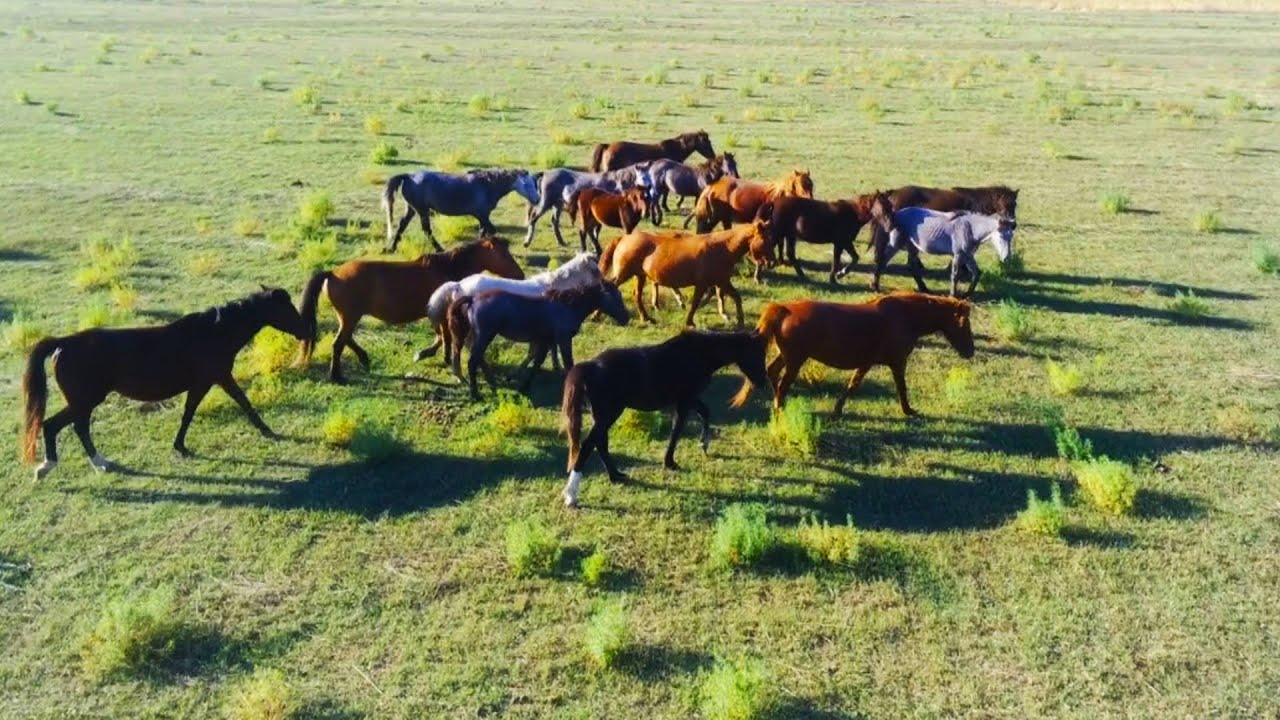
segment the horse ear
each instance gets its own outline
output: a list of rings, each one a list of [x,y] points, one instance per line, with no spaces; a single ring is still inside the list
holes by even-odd
[[[260,287],[262,291],[266,292],[270,292],[272,288],[270,288],[264,284],[260,283]]]

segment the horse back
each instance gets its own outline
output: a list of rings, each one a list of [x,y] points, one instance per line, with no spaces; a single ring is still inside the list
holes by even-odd
[[[142,328],[91,329],[70,335],[58,341],[59,352],[54,362],[55,377],[70,402],[90,401],[97,403],[113,390],[133,400],[156,401],[167,399],[186,391],[197,381],[210,383],[229,373],[236,354],[241,347],[221,347],[211,335],[209,326],[190,321],[185,317],[167,325]]]
[[[780,324],[774,340],[785,355],[810,357],[824,364],[841,369],[848,369],[892,362],[915,343],[899,313],[875,301],[864,303],[841,303],[810,301],[800,301],[782,304],[790,313]]]
[[[450,278],[426,261],[374,261],[357,260],[346,263],[333,271],[333,277],[326,285],[328,297],[341,316],[371,315],[390,324],[403,324],[424,318],[432,293]]]

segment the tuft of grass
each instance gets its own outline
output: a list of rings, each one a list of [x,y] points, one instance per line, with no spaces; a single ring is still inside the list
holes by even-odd
[[[667,68],[659,66],[647,73],[643,78],[644,84],[657,85],[666,85],[669,81],[669,76]]]
[[[614,425],[620,437],[645,441],[663,438],[666,429],[664,414],[657,412],[626,409]]]
[[[366,463],[375,464],[403,455],[407,450],[407,446],[397,435],[393,429],[380,422],[370,420],[359,423],[354,430],[348,443],[348,450],[356,457]]]
[[[298,716],[301,708],[297,693],[288,683],[283,672],[277,669],[267,668],[259,668],[247,679],[237,686],[227,707],[227,715],[230,720],[287,720]]]
[[[756,504],[749,505],[737,503],[726,508],[718,519],[712,537],[710,548],[711,563],[717,568],[730,569],[753,565],[764,559],[778,544],[777,532],[768,524],[764,508]]]
[[[434,215],[432,219],[433,228],[438,238],[445,244],[454,243],[475,238],[478,233],[478,223],[469,216],[450,216]]]
[[[886,112],[876,97],[866,96],[861,98],[858,104],[859,110],[868,121],[874,124],[880,123],[886,115]]]
[[[1075,395],[1084,388],[1086,381],[1083,370],[1077,366],[1069,363],[1061,364],[1051,359],[1046,359],[1046,369],[1049,385],[1054,394],[1062,396]]]
[[[1236,156],[1243,155],[1247,147],[1247,143],[1243,137],[1239,136],[1234,136],[1227,141],[1224,148],[1228,155]]]
[[[713,89],[715,85],[715,74],[712,72],[703,72],[699,79],[699,85],[705,89]]]
[[[112,324],[113,316],[112,309],[104,299],[96,298],[81,308],[79,318],[78,329],[83,330],[108,326]]]
[[[317,191],[308,195],[299,201],[295,222],[296,226],[301,229],[300,235],[309,235],[326,226],[329,219],[335,208],[332,198],[326,191]]]
[[[602,585],[609,571],[609,559],[607,554],[602,548],[598,548],[591,554],[584,558],[581,563],[581,570],[583,583],[591,587],[598,587]]]
[[[14,97],[17,103],[21,105],[31,105],[33,102],[29,93],[24,90],[18,90],[14,92]]]
[[[793,398],[782,410],[772,416],[768,428],[770,438],[782,448],[795,452],[804,457],[812,457],[817,454],[819,438],[822,430],[822,420],[817,417],[812,401],[805,398]]]
[[[1058,538],[1065,523],[1065,510],[1059,485],[1055,482],[1051,487],[1050,498],[1043,500],[1039,499],[1034,489],[1028,487],[1027,496],[1027,507],[1015,518],[1015,527],[1024,532]]]
[[[279,142],[281,138],[281,130],[277,127],[273,126],[265,129],[262,135],[262,142],[265,144],[274,144]]]
[[[109,291],[109,297],[114,307],[120,311],[127,313],[132,312],[138,306],[138,294],[135,288],[127,283],[117,282],[112,285]]]
[[[298,249],[297,260],[302,270],[308,273],[312,273],[331,268],[335,265],[339,257],[340,250],[336,233],[329,232],[316,235],[305,240]]]
[[[1107,215],[1117,215],[1128,211],[1131,207],[1131,199],[1126,193],[1119,191],[1109,191],[1104,194],[1100,200],[1100,210]]]
[[[534,154],[530,161],[531,165],[538,168],[549,169],[563,167],[568,163],[568,157],[566,152],[558,147],[550,146],[541,148]]]
[[[470,114],[474,117],[482,117],[488,113],[493,109],[494,99],[490,96],[486,94],[476,94],[469,99],[467,107]]]
[[[774,693],[769,685],[761,662],[753,659],[744,659],[737,662],[719,660],[700,685],[700,706],[703,716],[708,720],[758,720],[768,716],[774,704]]]
[[[232,226],[232,230],[237,236],[244,237],[249,237],[261,235],[262,231],[262,227],[261,223],[256,217],[244,216],[235,220]]]
[[[623,604],[619,601],[602,604],[594,613],[585,631],[584,643],[587,654],[593,665],[599,669],[609,669],[631,641],[631,636],[629,620]]]
[[[161,51],[157,48],[153,46],[147,46],[139,55],[139,60],[144,64],[150,64],[161,58]]]
[[[1213,308],[1209,302],[1199,297],[1191,289],[1186,292],[1176,291],[1174,297],[1166,303],[1166,308],[1180,317],[1191,319],[1201,318],[1212,314]]]
[[[1197,214],[1193,221],[1193,226],[1196,231],[1200,233],[1211,234],[1222,231],[1223,225],[1222,220],[1217,212],[1213,210],[1206,210]]]
[[[471,163],[471,155],[469,150],[465,148],[458,148],[437,158],[436,161],[436,167],[447,172],[456,172],[467,166]]]
[[[1060,144],[1052,141],[1045,141],[1041,147],[1044,155],[1050,159],[1057,160],[1063,159],[1067,154]]]
[[[1082,494],[1089,503],[1098,509],[1114,515],[1125,515],[1130,513],[1134,506],[1138,490],[1137,481],[1133,471],[1127,464],[1104,457],[1078,462],[1072,469]]]
[[[1056,450],[1060,458],[1069,462],[1078,462],[1091,460],[1094,456],[1092,442],[1082,437],[1077,429],[1064,423],[1055,423],[1051,428]]]
[[[83,291],[109,287],[120,281],[138,260],[138,253],[131,238],[126,237],[117,242],[113,242],[104,238],[96,238],[81,245],[81,255],[88,263],[77,271],[73,279],[75,286]]]
[[[107,604],[96,626],[84,641],[81,648],[82,667],[91,678],[99,681],[120,677],[139,677],[161,671],[177,650],[183,627],[175,617],[173,591],[161,589],[144,596],[113,601]]]
[[[245,356],[245,363],[250,375],[271,375],[287,368],[291,365],[297,351],[298,342],[293,336],[267,326],[254,337]]]
[[[558,128],[554,128],[549,131],[551,141],[557,145],[563,145],[570,146],[583,144],[583,141],[566,130]]]
[[[216,272],[222,265],[222,257],[212,252],[204,252],[198,254],[190,259],[188,263],[188,270],[191,275],[196,276],[207,276]]]
[[[734,132],[730,132],[725,134],[724,144],[732,150],[741,146],[741,142],[738,135]]]
[[[505,542],[507,565],[516,577],[549,576],[553,574],[562,554],[562,550],[558,536],[537,518],[527,518],[512,522],[506,527]]]
[[[755,84],[750,82],[748,82],[739,87],[739,95],[743,98],[748,99],[756,97],[758,93]]]
[[[573,104],[570,108],[570,115],[577,119],[588,119],[590,116],[590,107],[587,103],[579,101]]]
[[[943,391],[948,403],[954,407],[962,407],[970,401],[973,385],[973,373],[968,367],[956,365],[950,368],[944,381]]]
[[[1253,254],[1255,267],[1259,272],[1269,275],[1280,275],[1280,251],[1273,247],[1260,243],[1254,246]]]
[[[23,313],[16,313],[4,327],[3,336],[4,345],[12,351],[25,354],[41,339],[48,334],[40,324]]]
[[[1006,299],[994,304],[993,317],[996,333],[1001,339],[1010,342],[1017,342],[1027,340],[1035,335],[1035,325],[1034,318],[1030,310],[1011,299]]]
[[[291,96],[296,105],[314,112],[318,111],[321,103],[318,90],[314,86],[308,85],[303,85],[292,89]]]
[[[795,531],[796,543],[811,563],[820,566],[854,567],[859,560],[860,550],[859,535],[851,517],[847,516],[845,525],[831,525],[824,521],[820,522],[814,518],[803,519]]]
[[[369,114],[364,119],[364,127],[366,132],[371,135],[376,136],[383,135],[387,130],[385,121],[381,116],[374,114]]]
[[[350,409],[340,407],[329,411],[322,425],[322,436],[325,443],[335,447],[348,447],[361,421],[360,417]]]
[[[386,141],[379,141],[371,151],[369,158],[371,163],[383,165],[389,164],[400,155],[397,147]]]
[[[528,399],[524,396],[517,393],[505,390],[500,390],[498,396],[498,405],[490,411],[486,419],[487,423],[497,432],[507,435],[521,432],[535,423],[537,415]]]
[[[46,111],[51,114],[56,115],[59,113],[60,105],[56,102],[46,102],[44,106]]]

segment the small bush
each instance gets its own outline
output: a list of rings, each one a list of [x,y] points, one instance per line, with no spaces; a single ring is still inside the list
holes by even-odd
[[[465,148],[459,148],[436,158],[436,167],[447,172],[455,172],[460,170],[471,163],[471,158],[470,151]]]
[[[157,48],[153,46],[148,46],[139,54],[139,60],[144,64],[150,64],[161,57],[161,51]]]
[[[570,108],[570,112],[571,116],[577,119],[586,119],[590,117],[590,106],[584,102],[575,102]]]
[[[1116,515],[1124,515],[1131,512],[1135,504],[1137,492],[1137,481],[1131,468],[1124,463],[1104,457],[1078,463],[1074,466],[1074,473],[1082,493],[1088,502],[1100,510]]]
[[[389,164],[399,156],[399,151],[397,147],[390,143],[385,141],[379,141],[371,151],[369,158],[371,163],[378,164]]]
[[[1046,141],[1041,145],[1044,155],[1049,158],[1056,160],[1063,159],[1067,154],[1060,144],[1050,141]]]
[[[1245,139],[1239,136],[1234,136],[1228,140],[1224,148],[1229,155],[1236,156],[1244,155],[1247,145]]]
[[[132,286],[124,283],[115,283],[111,287],[109,292],[111,301],[114,307],[123,312],[130,312],[137,308],[138,300],[138,293]]]
[[[1006,299],[995,304],[993,312],[996,334],[1003,340],[1010,342],[1024,341],[1032,337],[1035,333],[1035,325],[1031,311],[1027,308],[1010,299]]]
[[[245,356],[247,369],[251,375],[269,375],[285,369],[291,365],[298,348],[298,342],[293,336],[267,326],[254,337]]]
[[[744,98],[752,98],[757,95],[756,86],[752,83],[748,82],[743,84],[739,89],[739,95]]]
[[[867,120],[872,123],[877,123],[881,122],[886,114],[886,112],[876,98],[867,96],[862,98],[859,102],[859,109]]]
[[[372,114],[364,117],[364,127],[367,133],[374,136],[378,136],[383,135],[386,131],[386,124],[384,120],[380,115]]]
[[[825,565],[851,567],[858,563],[860,546],[858,533],[851,517],[847,517],[845,525],[831,525],[824,521],[820,522],[812,518],[805,518],[796,529],[796,541],[810,562],[816,565]]]
[[[777,545],[776,531],[767,522],[764,507],[756,505],[733,504],[726,508],[717,521],[710,547],[711,559],[713,566],[729,569],[755,564],[765,558]]]
[[[334,266],[339,257],[339,246],[336,234],[331,232],[304,241],[298,251],[297,258],[300,266],[305,272],[310,273],[328,269]]]
[[[56,102],[47,102],[44,107],[49,114],[57,115],[59,112],[60,105]]]
[[[1204,317],[1212,314],[1212,307],[1208,301],[1198,297],[1193,291],[1189,290],[1185,293],[1176,290],[1174,298],[1168,301],[1166,305],[1167,309],[1179,316],[1192,319]]]
[[[274,144],[279,142],[281,138],[281,130],[277,127],[273,126],[265,129],[262,135],[262,142],[265,144]]]
[[[432,219],[432,225],[436,235],[445,244],[454,243],[475,238],[478,233],[478,223],[469,216],[444,216],[436,214]]]
[[[606,578],[609,571],[609,561],[607,553],[602,548],[597,548],[593,553],[582,560],[581,569],[583,582],[587,585],[593,587],[600,587]]]
[[[403,454],[407,448],[392,429],[379,422],[373,421],[366,421],[358,424],[351,436],[347,449],[355,456],[366,463],[376,463],[385,461]]]
[[[1069,462],[1087,461],[1093,459],[1093,447],[1091,441],[1082,437],[1077,429],[1064,423],[1059,423],[1052,426],[1052,432],[1054,439],[1055,447],[1060,458]]]
[[[80,312],[78,327],[79,330],[104,327],[112,324],[113,315],[111,307],[101,299],[95,299],[84,306]]]
[[[813,457],[817,452],[819,439],[822,429],[822,423],[815,413],[812,402],[805,398],[793,398],[781,411],[773,415],[768,426],[769,436],[780,446],[806,457]]]
[[[108,604],[95,628],[85,640],[81,649],[81,659],[84,670],[92,679],[101,680],[116,677],[145,675],[161,670],[177,651],[182,627],[174,617],[173,592],[161,589],[144,597],[113,601]]]
[[[531,164],[535,167],[545,169],[549,169],[563,167],[568,163],[568,157],[564,150],[556,147],[545,147],[538,150],[530,160]]]
[[[715,85],[715,74],[711,72],[705,72],[700,76],[699,85],[705,89],[712,89]]]
[[[481,117],[488,113],[493,107],[493,98],[485,94],[478,94],[471,97],[468,103],[468,109],[471,114],[476,117]]]
[[[5,325],[3,335],[4,345],[12,351],[24,354],[30,351],[39,340],[48,335],[38,323],[22,313],[18,313]]]
[[[232,230],[237,236],[246,237],[261,235],[262,231],[262,227],[261,223],[257,218],[245,216],[235,220],[232,226]]]
[[[251,677],[238,685],[227,708],[227,714],[230,720],[287,720],[296,716],[300,709],[300,704],[296,691],[287,683],[283,672],[277,669],[257,669]]]
[[[324,227],[327,223],[335,208],[332,198],[327,192],[318,191],[310,194],[299,202],[296,218],[296,225],[307,231],[312,231]]]
[[[1059,536],[1065,522],[1065,510],[1059,485],[1054,482],[1049,499],[1040,500],[1034,489],[1028,488],[1027,507],[1016,517],[1015,526],[1019,529],[1029,533],[1055,537]]]
[[[626,611],[620,602],[605,603],[594,613],[587,627],[584,640],[588,656],[597,669],[606,669],[611,668],[617,658],[630,642],[630,628]]]
[[[521,432],[532,425],[536,419],[536,413],[527,398],[522,395],[509,391],[502,390],[498,395],[498,405],[487,415],[487,422],[494,430],[507,435]]]
[[[726,146],[731,149],[737,148],[741,146],[741,142],[737,134],[729,131],[725,136],[724,142]]]
[[[275,372],[256,376],[245,393],[255,407],[266,407],[275,404],[285,396],[285,388],[284,383],[279,374]]]
[[[1254,249],[1254,264],[1258,271],[1264,274],[1271,275],[1280,275],[1280,251],[1272,247],[1262,244],[1257,244]]]
[[[663,67],[659,67],[652,70],[643,77],[643,83],[653,85],[663,85],[668,83],[669,79],[667,68]]]
[[[1207,210],[1197,214],[1194,219],[1193,224],[1194,229],[1199,233],[1212,234],[1221,231],[1223,226],[1221,219],[1217,212],[1212,210]]]
[[[1104,194],[1100,201],[1100,208],[1103,213],[1109,215],[1117,215],[1128,211],[1131,206],[1131,201],[1128,195],[1120,191],[1111,191]]]
[[[348,447],[361,421],[357,414],[347,408],[337,408],[330,411],[326,416],[322,426],[322,436],[326,444],[336,447]]]
[[[119,282],[138,260],[138,253],[131,238],[126,237],[116,243],[103,238],[96,238],[81,245],[81,254],[88,264],[78,270],[73,279],[75,286],[82,290],[89,290],[109,287]]]
[[[700,707],[706,720],[758,720],[767,716],[775,702],[761,663],[755,660],[744,660],[734,663],[720,660],[702,683]]]
[[[24,90],[19,90],[14,92],[14,95],[16,102],[21,105],[31,105],[33,102],[29,93]]]
[[[549,576],[553,574],[562,554],[559,538],[538,519],[530,518],[513,522],[506,527],[506,558],[509,567],[516,577]]]
[[[614,426],[619,436],[645,441],[664,437],[666,429],[666,417],[659,412],[626,409]]]
[[[218,270],[222,265],[222,257],[211,252],[205,252],[198,254],[190,259],[188,265],[188,269],[191,274],[195,276],[207,276],[212,274]]]
[[[944,381],[944,394],[949,404],[956,408],[966,405],[970,398],[973,385],[973,372],[967,367],[958,365],[950,368]]]
[[[308,85],[304,85],[293,89],[291,96],[294,102],[297,106],[309,109],[316,112],[319,108],[320,102],[318,90],[312,86]]]
[[[1046,369],[1051,390],[1057,395],[1063,396],[1074,395],[1084,388],[1085,384],[1084,372],[1077,366],[1073,364],[1060,364],[1052,360],[1046,360]]]
[[[557,128],[550,129],[550,135],[552,142],[558,145],[563,145],[570,146],[583,144],[581,140],[568,131]]]

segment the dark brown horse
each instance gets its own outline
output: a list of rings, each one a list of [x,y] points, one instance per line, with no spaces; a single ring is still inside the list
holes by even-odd
[[[834,283],[857,264],[858,256],[855,247],[856,236],[863,226],[869,223],[887,232],[892,229],[893,215],[887,196],[878,191],[846,200],[827,202],[795,196],[782,196],[772,204],[771,231],[775,247],[783,248],[788,261],[800,277],[805,276],[795,255],[797,239],[812,243],[829,243],[834,246],[829,281]],[[841,255],[845,253],[849,254],[850,262],[844,268],[840,268]]]
[[[590,172],[597,172],[621,169],[640,162],[665,158],[682,162],[696,151],[709,160],[715,157],[715,152],[706,130],[700,130],[695,132],[684,133],[657,143],[642,143],[622,141],[594,146],[589,167]]]
[[[635,186],[620,195],[593,188],[586,188],[578,192],[573,202],[569,205],[568,213],[578,228],[582,250],[587,251],[586,242],[589,237],[598,255],[602,252],[598,237],[603,226],[619,228],[625,233],[631,233],[645,216],[648,209],[647,189]]]
[[[974,343],[970,321],[970,304],[966,301],[914,293],[893,293],[865,303],[849,304],[806,301],[765,305],[757,329],[762,337],[777,344],[780,353],[768,366],[769,379],[774,391],[774,409],[781,409],[788,391],[804,363],[811,358],[825,365],[855,372],[837,401],[833,413],[840,415],[847,397],[856,390],[872,366],[885,364],[892,372],[902,412],[908,416],[917,414],[909,405],[905,372],[907,361],[920,338],[940,331],[961,357],[970,358],[974,353]],[[744,403],[752,388],[750,383],[744,385],[733,401],[735,408]]]
[[[938,188],[915,186],[904,186],[887,192],[894,211],[910,207],[921,207],[942,212],[965,211],[999,216],[1012,221],[1016,221],[1018,190],[1002,185],[997,186]],[[888,231],[872,228],[869,246],[873,247],[877,268],[882,266],[881,260],[887,247],[889,235]],[[878,274],[873,277],[872,288],[878,292],[880,288]]]
[[[696,228],[699,233],[708,232],[718,224],[727,230],[733,222],[751,222],[765,203],[789,195],[812,198],[814,189],[809,170],[795,169],[779,181],[768,183],[755,183],[728,177],[723,177],[705,188],[699,196],[693,213],[686,218],[684,225],[687,229],[691,220],[696,220]]]
[[[430,295],[442,284],[486,271],[508,278],[522,279],[525,275],[510,252],[507,240],[494,237],[485,237],[440,253],[426,254],[413,261],[351,260],[330,271],[317,272],[310,279],[303,292],[300,312],[307,325],[298,364],[309,362],[316,340],[316,316],[319,294],[323,288],[339,317],[339,328],[334,342],[329,377],[334,382],[343,382],[340,360],[343,350],[349,345],[364,367],[369,368],[369,356],[352,338],[362,316],[371,315],[389,324],[399,325],[425,318]]]
[[[37,480],[45,476],[58,462],[56,436],[71,423],[93,467],[103,472],[112,466],[96,449],[89,432],[92,412],[112,391],[135,400],[155,402],[187,392],[180,428],[172,446],[185,457],[191,454],[185,445],[185,437],[195,411],[212,386],[217,385],[236,401],[251,423],[266,437],[276,437],[261,419],[231,374],[236,355],[259,331],[268,325],[302,339],[306,334],[306,326],[285,290],[264,287],[262,291],[219,307],[184,316],[168,324],[155,327],[87,330],[66,336],[42,339],[31,351],[22,380],[24,410],[23,459],[33,463],[43,425],[46,458],[34,473]],[[43,363],[52,355],[55,378],[68,404],[46,420],[47,378]]]

